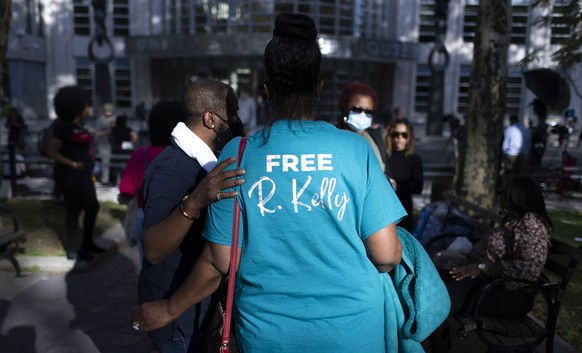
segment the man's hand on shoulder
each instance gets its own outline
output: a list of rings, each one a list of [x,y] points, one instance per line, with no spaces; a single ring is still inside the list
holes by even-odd
[[[224,192],[223,190],[232,188],[244,184],[245,180],[242,178],[236,178],[245,175],[245,169],[237,169],[225,171],[225,168],[237,161],[235,157],[231,157],[216,165],[200,182],[189,197],[186,203],[185,208],[198,212],[205,207],[216,201],[223,199],[233,198],[239,195],[237,191]]]

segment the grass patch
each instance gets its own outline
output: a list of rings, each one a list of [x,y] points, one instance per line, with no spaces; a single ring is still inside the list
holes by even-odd
[[[23,244],[25,250],[25,254],[29,256],[64,256],[65,254],[61,244],[60,237],[65,233],[65,207],[63,203],[57,203],[51,200],[20,199],[19,198],[9,199],[4,201],[18,221],[20,229],[26,232],[27,242]],[[100,208],[94,230],[94,236],[97,237],[102,235],[106,231],[122,220],[125,215],[126,206],[110,201],[100,202]],[[82,238],[82,226],[80,224],[79,237]],[[82,213],[79,221],[82,225]]]

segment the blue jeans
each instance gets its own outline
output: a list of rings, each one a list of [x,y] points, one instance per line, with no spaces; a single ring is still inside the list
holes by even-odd
[[[191,342],[191,337],[187,337],[181,336],[181,332],[176,332],[176,336],[172,339],[168,339],[150,336],[150,338],[160,353],[187,353]]]

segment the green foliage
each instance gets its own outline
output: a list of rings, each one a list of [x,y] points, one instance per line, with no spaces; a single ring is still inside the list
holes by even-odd
[[[561,43],[560,48],[556,52],[552,54],[552,60],[556,62],[559,67],[567,71],[572,68],[577,64],[582,62],[582,0],[572,0],[564,4],[566,5],[561,7],[560,13],[565,14],[562,16],[552,17],[551,11],[545,16],[539,18],[533,22],[533,26],[550,26],[553,20],[559,21],[559,24],[569,27],[571,35]],[[530,52],[521,60],[518,66],[524,69],[529,64],[539,60],[540,52]],[[556,3],[552,0],[537,0],[532,3],[532,7],[536,7],[544,9],[553,10],[552,6]]]

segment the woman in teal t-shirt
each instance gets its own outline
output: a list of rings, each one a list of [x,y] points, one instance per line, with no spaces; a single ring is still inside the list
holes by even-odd
[[[280,14],[276,20],[273,38],[265,49],[266,89],[271,109],[271,120],[265,129],[250,136],[240,164],[246,171],[244,184],[236,189],[241,207],[240,260],[236,281],[234,317],[237,341],[242,352],[380,352],[384,351],[384,294],[379,273],[388,271],[400,261],[402,249],[394,226],[406,213],[389,184],[368,142],[360,136],[315,119],[313,113],[321,94],[322,82],[318,79],[321,56],[316,40],[317,32],[312,18],[296,14]],[[189,279],[169,300],[145,305],[134,319],[139,321],[142,330],[169,323],[177,315],[216,289],[222,275],[228,272],[234,200],[224,199],[210,205],[204,234],[208,242]],[[234,139],[223,149],[219,162],[237,154],[240,139]]]

